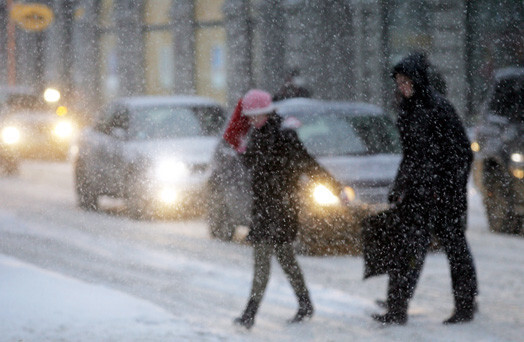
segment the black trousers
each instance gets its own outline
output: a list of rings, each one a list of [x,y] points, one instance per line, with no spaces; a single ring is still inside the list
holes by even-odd
[[[415,214],[404,222],[410,226],[405,228],[406,234],[403,248],[398,251],[398,262],[389,270],[388,299],[388,306],[391,311],[406,312],[409,300],[413,295],[421,273],[426,255],[431,241],[432,234],[437,238],[440,245],[446,254],[450,268],[452,288],[456,309],[459,310],[471,308],[478,291],[477,277],[473,259],[465,234],[466,213],[455,210],[452,208]]]

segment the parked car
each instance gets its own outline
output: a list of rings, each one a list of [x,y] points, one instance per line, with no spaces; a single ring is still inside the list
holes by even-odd
[[[474,181],[481,193],[487,214],[490,230],[494,232],[511,233],[523,233],[522,227],[524,212],[524,67],[514,67],[496,70],[482,115],[476,129],[476,136],[472,148],[476,151],[474,169]]]
[[[124,199],[130,215],[136,218],[151,218],[157,216],[174,215],[197,212],[205,207],[205,186],[210,172],[209,165],[215,146],[218,140],[217,136],[225,120],[223,108],[214,100],[193,96],[171,96],[167,97],[145,96],[118,99],[108,104],[100,113],[94,124],[82,131],[73,155],[76,192],[79,206],[84,209],[93,210],[98,209],[98,200],[101,195]]]
[[[300,217],[301,226],[296,242],[298,251],[307,254],[356,254],[360,252],[360,222],[362,218],[387,206],[387,195],[395,177],[400,160],[400,145],[396,128],[390,117],[380,108],[372,104],[328,101],[300,98],[284,100],[276,103],[278,113],[285,118],[283,125],[296,129],[299,137],[311,154],[334,176],[347,187],[351,203],[347,206],[340,202],[337,196],[329,191],[327,187],[303,177],[300,196],[301,200]],[[249,226],[250,217],[251,197],[249,175],[242,164],[238,155],[223,139],[217,146],[214,157],[212,175],[210,179],[208,218],[211,235],[222,240],[232,240],[238,226]]]
[[[45,101],[43,95],[29,88],[22,87],[0,88],[1,113],[0,124],[4,142],[8,141],[16,156],[20,158],[52,158],[65,159],[68,154],[71,142],[75,133],[75,122],[68,113],[66,108]]]

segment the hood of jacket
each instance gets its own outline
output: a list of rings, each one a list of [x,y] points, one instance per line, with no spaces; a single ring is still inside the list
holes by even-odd
[[[413,83],[413,88],[414,92],[412,97],[409,99],[404,99],[401,104],[401,108],[411,103],[427,103],[432,96],[432,89],[429,76],[430,70],[430,65],[423,53],[412,53],[403,59],[393,67],[391,75],[394,79],[397,74],[402,74],[408,77]]]

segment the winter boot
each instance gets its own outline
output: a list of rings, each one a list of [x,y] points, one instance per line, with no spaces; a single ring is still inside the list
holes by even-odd
[[[385,325],[405,325],[408,319],[407,310],[408,304],[407,306],[407,301],[393,300],[389,300],[384,304],[388,310],[385,314],[373,314],[371,317],[376,321]]]
[[[373,314],[371,317],[376,321],[384,325],[405,325],[407,322],[407,313],[405,312],[395,312],[389,311],[386,313],[381,315],[379,314]]]
[[[314,309],[310,299],[309,296],[305,296],[299,299],[299,308],[296,314],[292,319],[288,320],[289,325],[290,324],[299,323],[304,321],[312,317],[314,312]]]
[[[474,317],[474,313],[478,311],[478,306],[475,300],[468,300],[464,301],[457,305],[455,310],[451,317],[450,317],[444,321],[443,320],[443,324],[448,325],[453,324],[466,323],[472,321]]]
[[[235,319],[233,323],[238,326],[245,327],[243,328],[250,329],[254,324],[254,320],[258,309],[259,303],[256,302],[252,299],[250,299],[246,307],[246,308],[241,316]]]

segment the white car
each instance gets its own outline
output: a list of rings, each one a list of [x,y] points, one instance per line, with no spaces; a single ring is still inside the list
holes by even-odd
[[[73,154],[77,198],[80,207],[87,210],[97,210],[99,196],[107,196],[124,199],[129,213],[136,218],[148,218],[166,214],[196,212],[205,207],[205,188],[210,171],[209,166],[213,152],[218,141],[218,135],[225,119],[224,111],[219,103],[211,99],[194,96],[145,96],[124,98],[113,101],[102,110],[93,126],[86,128],[81,134]]]

